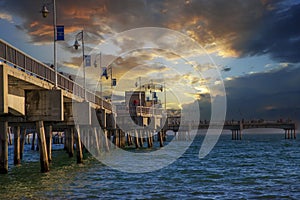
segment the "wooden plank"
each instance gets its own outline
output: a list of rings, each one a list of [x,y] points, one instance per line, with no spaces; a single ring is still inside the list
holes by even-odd
[[[49,171],[49,164],[47,150],[45,135],[44,126],[43,121],[37,121],[36,123],[36,127],[38,135],[38,139],[40,155],[40,160],[41,172],[44,173]]]

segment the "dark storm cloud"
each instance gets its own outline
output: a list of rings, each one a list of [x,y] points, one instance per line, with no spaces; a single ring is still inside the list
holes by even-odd
[[[291,118],[300,121],[300,79],[300,67],[287,67],[280,70],[266,73],[253,74],[248,76],[238,78],[225,82],[228,106],[227,113],[228,119],[232,118],[239,119],[243,118],[247,119],[260,118],[268,119]]]
[[[269,0],[215,0],[211,1],[203,0],[191,0],[187,1],[181,0],[85,0],[66,0],[64,1],[57,1],[57,23],[65,25],[66,34],[71,34],[82,29],[94,36],[93,41],[98,43],[108,36],[133,28],[151,26],[170,28],[184,33],[192,37],[211,52],[217,52],[223,56],[252,56],[256,55],[269,54],[276,60],[288,62],[298,62],[300,59],[300,27],[298,21],[300,17],[300,4],[296,5],[290,5],[287,1]],[[20,17],[22,21],[17,26],[29,34],[32,41],[38,43],[51,42],[53,33],[52,26],[52,15],[45,19],[41,17],[40,11],[43,2],[33,0],[21,1],[10,1],[1,1],[1,10],[14,16]],[[51,4],[48,11],[52,12]]]
[[[260,22],[249,38],[241,38],[241,40],[233,44],[232,47],[242,52],[243,55],[260,55],[268,53],[272,56],[271,57],[279,61],[290,62],[300,62],[300,25],[299,21],[300,17],[300,4],[299,4],[292,7],[285,9],[280,5],[275,9],[265,14],[265,15]]]

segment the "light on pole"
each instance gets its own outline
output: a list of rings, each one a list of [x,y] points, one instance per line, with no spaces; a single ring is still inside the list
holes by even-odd
[[[57,36],[56,26],[57,22],[56,17],[56,2],[57,1],[53,0],[52,5],[53,3],[53,31],[54,33],[53,38],[54,46],[53,44],[54,58],[53,62],[55,73],[55,88],[58,88],[57,77],[57,72],[56,49],[56,34]],[[48,16],[49,12],[48,8],[47,10],[47,6],[45,3],[42,7],[42,8],[41,12],[43,17],[46,18]]]
[[[77,33],[75,37],[75,41],[73,46],[77,51],[80,46],[79,42],[81,39],[82,47],[82,54],[83,66],[84,86],[83,84],[84,90],[84,99],[86,102],[86,69],[85,62],[84,45],[84,36],[83,38],[84,33],[83,30],[78,33]]]

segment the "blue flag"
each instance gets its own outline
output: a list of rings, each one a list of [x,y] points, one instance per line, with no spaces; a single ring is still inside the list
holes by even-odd
[[[91,67],[91,56],[89,55],[85,55],[85,67]]]
[[[64,39],[64,26],[63,25],[60,25],[56,26],[56,35],[57,33],[56,37],[56,41],[63,41]]]

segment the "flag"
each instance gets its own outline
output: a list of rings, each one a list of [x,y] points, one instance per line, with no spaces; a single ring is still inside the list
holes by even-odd
[[[89,55],[85,55],[85,67],[91,67],[91,56]]]
[[[63,25],[59,25],[57,26],[56,27],[56,41],[63,41],[64,39],[64,26]]]
[[[105,79],[108,79],[107,68],[102,68],[102,73],[101,78],[103,76],[107,78]]]

